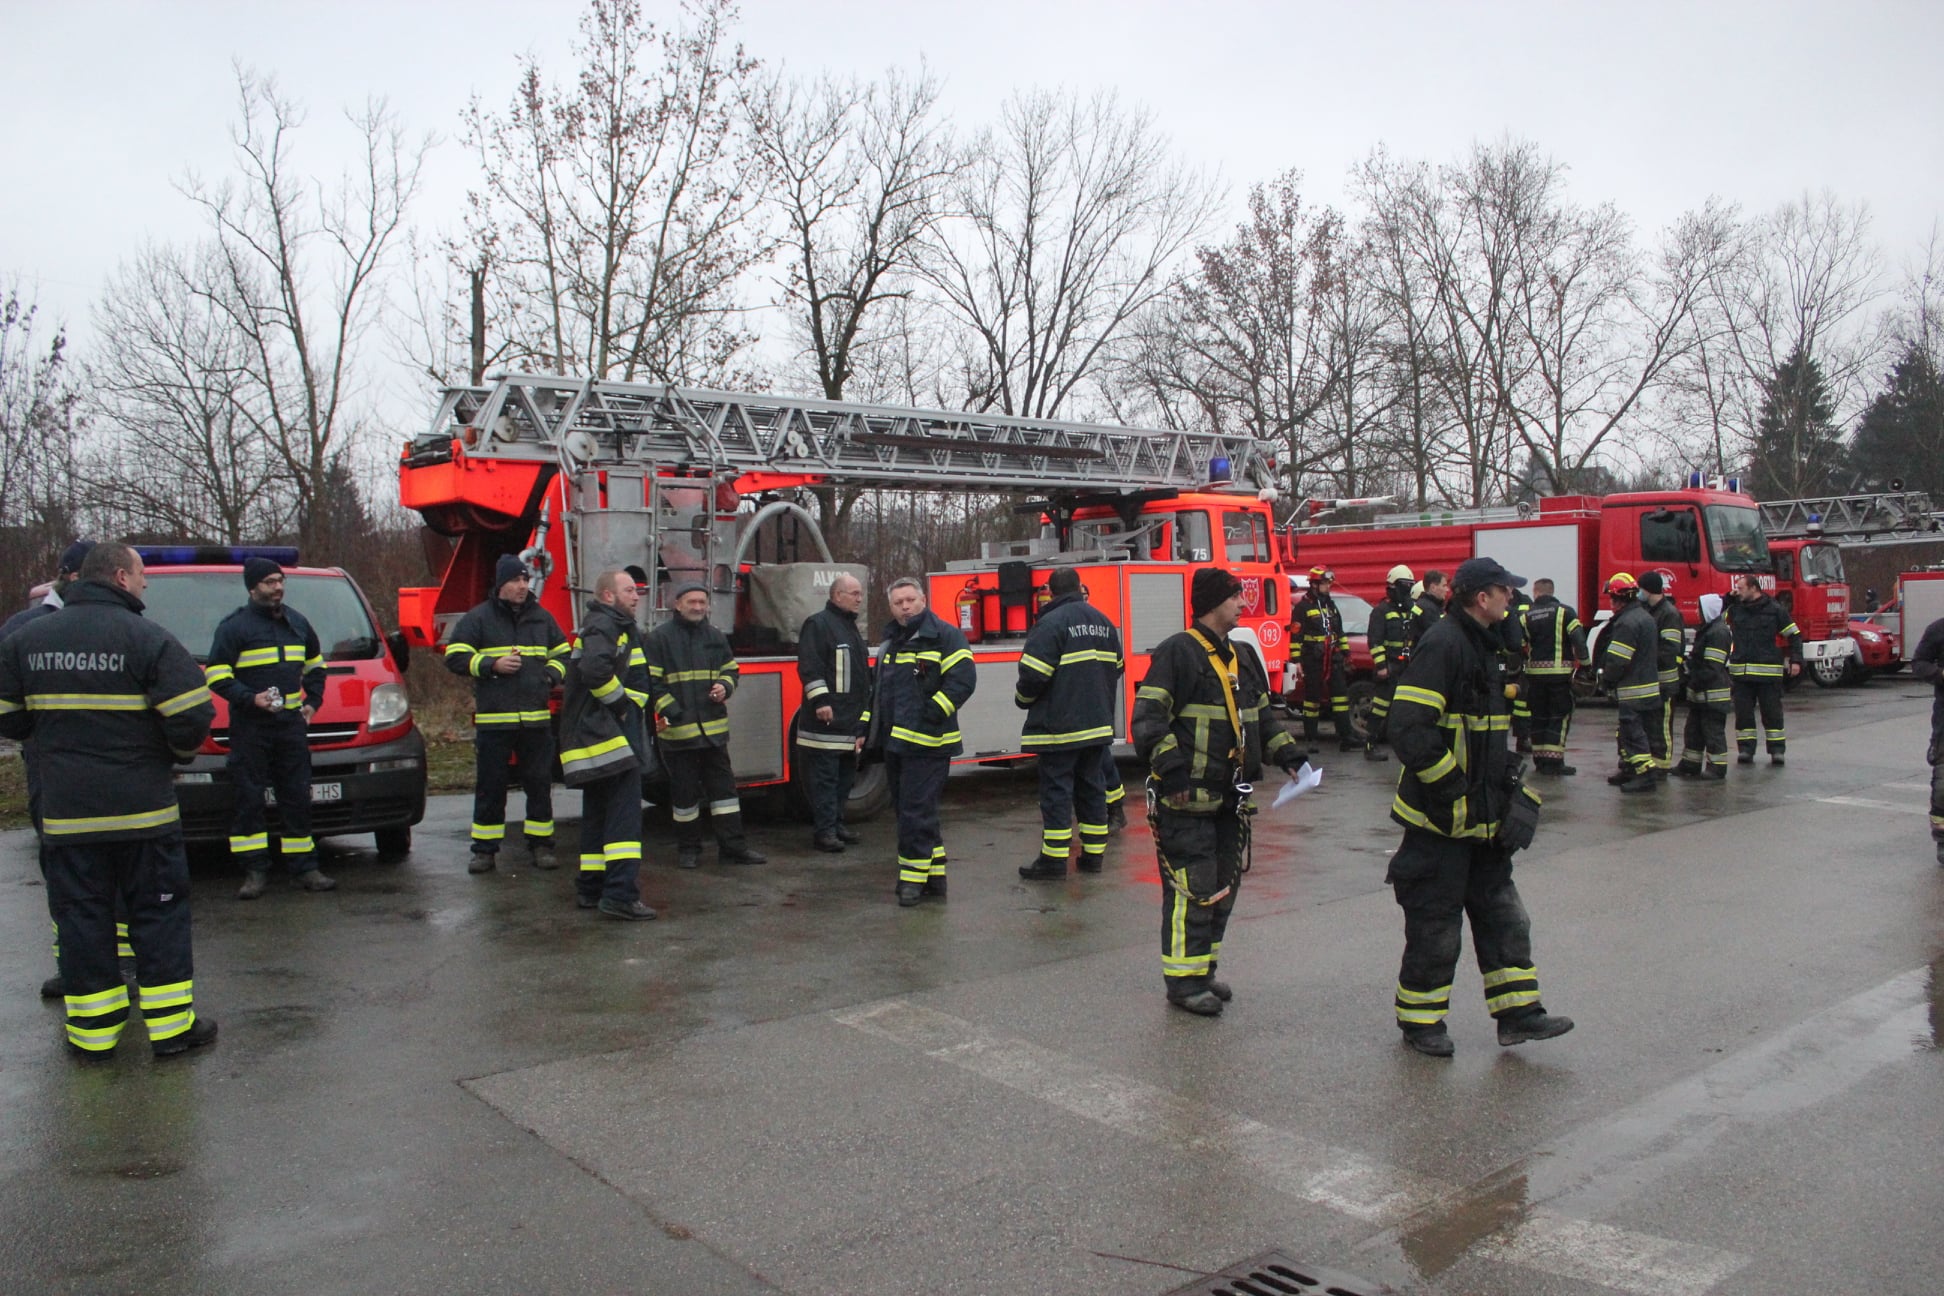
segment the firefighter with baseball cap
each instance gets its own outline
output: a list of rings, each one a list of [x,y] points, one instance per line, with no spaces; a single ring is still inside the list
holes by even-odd
[[[311,833],[308,722],[322,704],[326,679],[319,637],[304,616],[285,604],[286,576],[279,563],[253,554],[242,565],[248,602],[228,615],[217,627],[206,669],[210,689],[229,704],[229,765],[235,796],[229,847],[232,858],[244,865],[245,879],[236,896],[241,900],[257,899],[267,887],[270,863],[264,792],[274,792],[281,824],[279,853],[304,891],[332,891],[337,882],[320,872]]]
[[[1449,613],[1427,630],[1397,685],[1390,720],[1391,742],[1402,768],[1390,815],[1405,831],[1386,876],[1405,918],[1405,943],[1395,997],[1395,1018],[1407,1046],[1433,1057],[1450,1057],[1455,1049],[1445,1024],[1465,919],[1468,915],[1487,1002],[1501,1046],[1551,1038],[1573,1029],[1572,1019],[1545,1012],[1532,952],[1529,918],[1512,877],[1512,855],[1532,842],[1538,823],[1538,797],[1523,786],[1520,759],[1509,748],[1510,711],[1502,646],[1496,631],[1523,580],[1489,557],[1477,557],[1457,568]]]
[[[1659,677],[1659,632],[1651,612],[1638,599],[1638,581],[1630,573],[1618,572],[1609,579],[1605,588],[1614,613],[1603,646],[1602,677],[1617,706],[1620,767],[1607,781],[1627,793],[1650,792],[1658,787],[1647,722],[1658,716],[1662,701]]]
[[[1735,595],[1725,614],[1733,636],[1729,662],[1739,764],[1752,764],[1756,754],[1758,708],[1771,765],[1783,765],[1787,756],[1783,698],[1786,678],[1801,671],[1801,634],[1789,611],[1761,588],[1759,578],[1751,574],[1739,577]]]
[[[506,833],[505,814],[510,761],[516,761],[526,804],[522,833],[536,869],[555,869],[552,775],[555,753],[550,701],[553,688],[565,678],[569,646],[555,618],[531,596],[531,573],[522,558],[508,553],[497,559],[491,595],[461,618],[445,650],[446,669],[473,681],[476,772],[469,873],[492,872]]]
[[[1672,579],[1661,572],[1649,571],[1639,577],[1640,600],[1652,615],[1657,631],[1657,676],[1661,693],[1660,711],[1648,718],[1648,733],[1656,778],[1666,780],[1672,767],[1672,718],[1675,699],[1682,692],[1683,666],[1686,655],[1685,623],[1675,599]]]
[[[1533,583],[1534,598],[1526,614],[1527,680],[1532,715],[1534,768],[1537,773],[1555,776],[1575,775],[1576,768],[1565,763],[1566,743],[1575,706],[1572,683],[1576,667],[1587,658],[1586,636],[1575,608],[1557,599],[1553,580],[1541,577]]]
[[[1416,579],[1408,565],[1397,564],[1386,575],[1386,597],[1373,608],[1367,628],[1367,641],[1373,664],[1375,687],[1370,715],[1367,723],[1366,760],[1379,761],[1387,758],[1378,748],[1386,741],[1386,724],[1397,678],[1408,663],[1414,638],[1415,608],[1411,592]]]
[[[1233,993],[1216,975],[1223,937],[1249,858],[1253,783],[1266,761],[1293,773],[1307,764],[1302,747],[1271,705],[1266,676],[1253,653],[1237,650],[1228,637],[1241,618],[1243,586],[1233,574],[1215,566],[1196,570],[1190,588],[1193,625],[1156,646],[1136,695],[1131,734],[1138,755],[1150,768],[1146,797],[1163,889],[1162,968],[1168,1003],[1196,1015],[1217,1016]]]
[[[208,734],[214,710],[203,674],[181,642],[142,615],[146,575],[139,554],[123,544],[99,544],[83,561],[64,608],[0,642],[0,736],[35,740],[42,772],[40,819],[50,914],[54,917],[66,1009],[66,1045],[77,1057],[102,1058],[114,1049],[131,1014],[130,994],[119,967],[115,917],[118,902],[126,907],[137,972],[137,1003],[155,1056],[166,1057],[214,1042],[217,1023],[195,1012],[188,868],[173,780],[174,765],[193,756]]]
[[[1303,692],[1301,707],[1305,740],[1310,752],[1316,751],[1322,713],[1328,709],[1341,750],[1348,751],[1357,745],[1350,726],[1348,695],[1349,652],[1341,614],[1330,593],[1335,573],[1324,566],[1315,566],[1308,573],[1308,587],[1293,609],[1291,633],[1299,645]]]

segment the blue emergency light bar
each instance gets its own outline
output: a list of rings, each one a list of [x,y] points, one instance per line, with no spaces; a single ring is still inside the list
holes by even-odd
[[[299,550],[292,546],[248,546],[186,545],[152,546],[139,545],[134,547],[146,566],[239,565],[253,557],[264,558],[283,566],[298,565]]]
[[[1686,488],[1695,490],[1708,489],[1721,490],[1730,493],[1740,493],[1742,484],[1740,477],[1729,476],[1709,475],[1697,470],[1687,473]]]
[[[1210,486],[1221,485],[1227,485],[1232,483],[1232,469],[1231,460],[1224,456],[1218,456],[1211,459],[1209,467],[1209,482]]]

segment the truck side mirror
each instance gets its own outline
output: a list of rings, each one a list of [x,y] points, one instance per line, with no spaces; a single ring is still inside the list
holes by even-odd
[[[394,630],[385,636],[385,641],[401,673],[408,671],[410,662],[409,644],[402,630]]]

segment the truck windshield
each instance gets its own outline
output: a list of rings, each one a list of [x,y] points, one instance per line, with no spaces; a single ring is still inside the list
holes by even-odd
[[[248,599],[236,570],[192,572],[150,567],[144,599],[145,615],[174,634],[200,662],[206,662],[218,623]],[[286,604],[308,618],[329,661],[375,659],[383,651],[379,634],[354,586],[341,576],[291,574],[286,579]]]
[[[1770,556],[1766,540],[1761,530],[1759,510],[1754,507],[1715,504],[1704,506],[1703,511],[1713,565],[1721,571],[1770,572]]]
[[[1801,579],[1809,584],[1842,583],[1846,580],[1840,548],[1832,544],[1805,545],[1801,551]]]

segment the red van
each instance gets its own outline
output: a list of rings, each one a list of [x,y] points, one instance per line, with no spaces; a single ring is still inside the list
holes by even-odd
[[[146,616],[171,631],[204,664],[219,622],[248,599],[241,576],[243,560],[256,555],[278,562],[286,572],[286,603],[312,622],[324,654],[326,678],[323,706],[309,724],[312,772],[312,833],[317,837],[373,833],[380,857],[398,859],[410,851],[412,827],[422,820],[426,803],[426,746],[413,720],[403,678],[409,658],[401,633],[383,634],[371,604],[351,576],[341,569],[298,566],[296,549],[268,547],[137,546],[147,570]],[[213,728],[201,752],[175,774],[185,839],[192,842],[227,842],[235,796],[227,766],[229,718],[224,700],[216,698]],[[269,807],[269,832],[280,831],[275,805]]]

